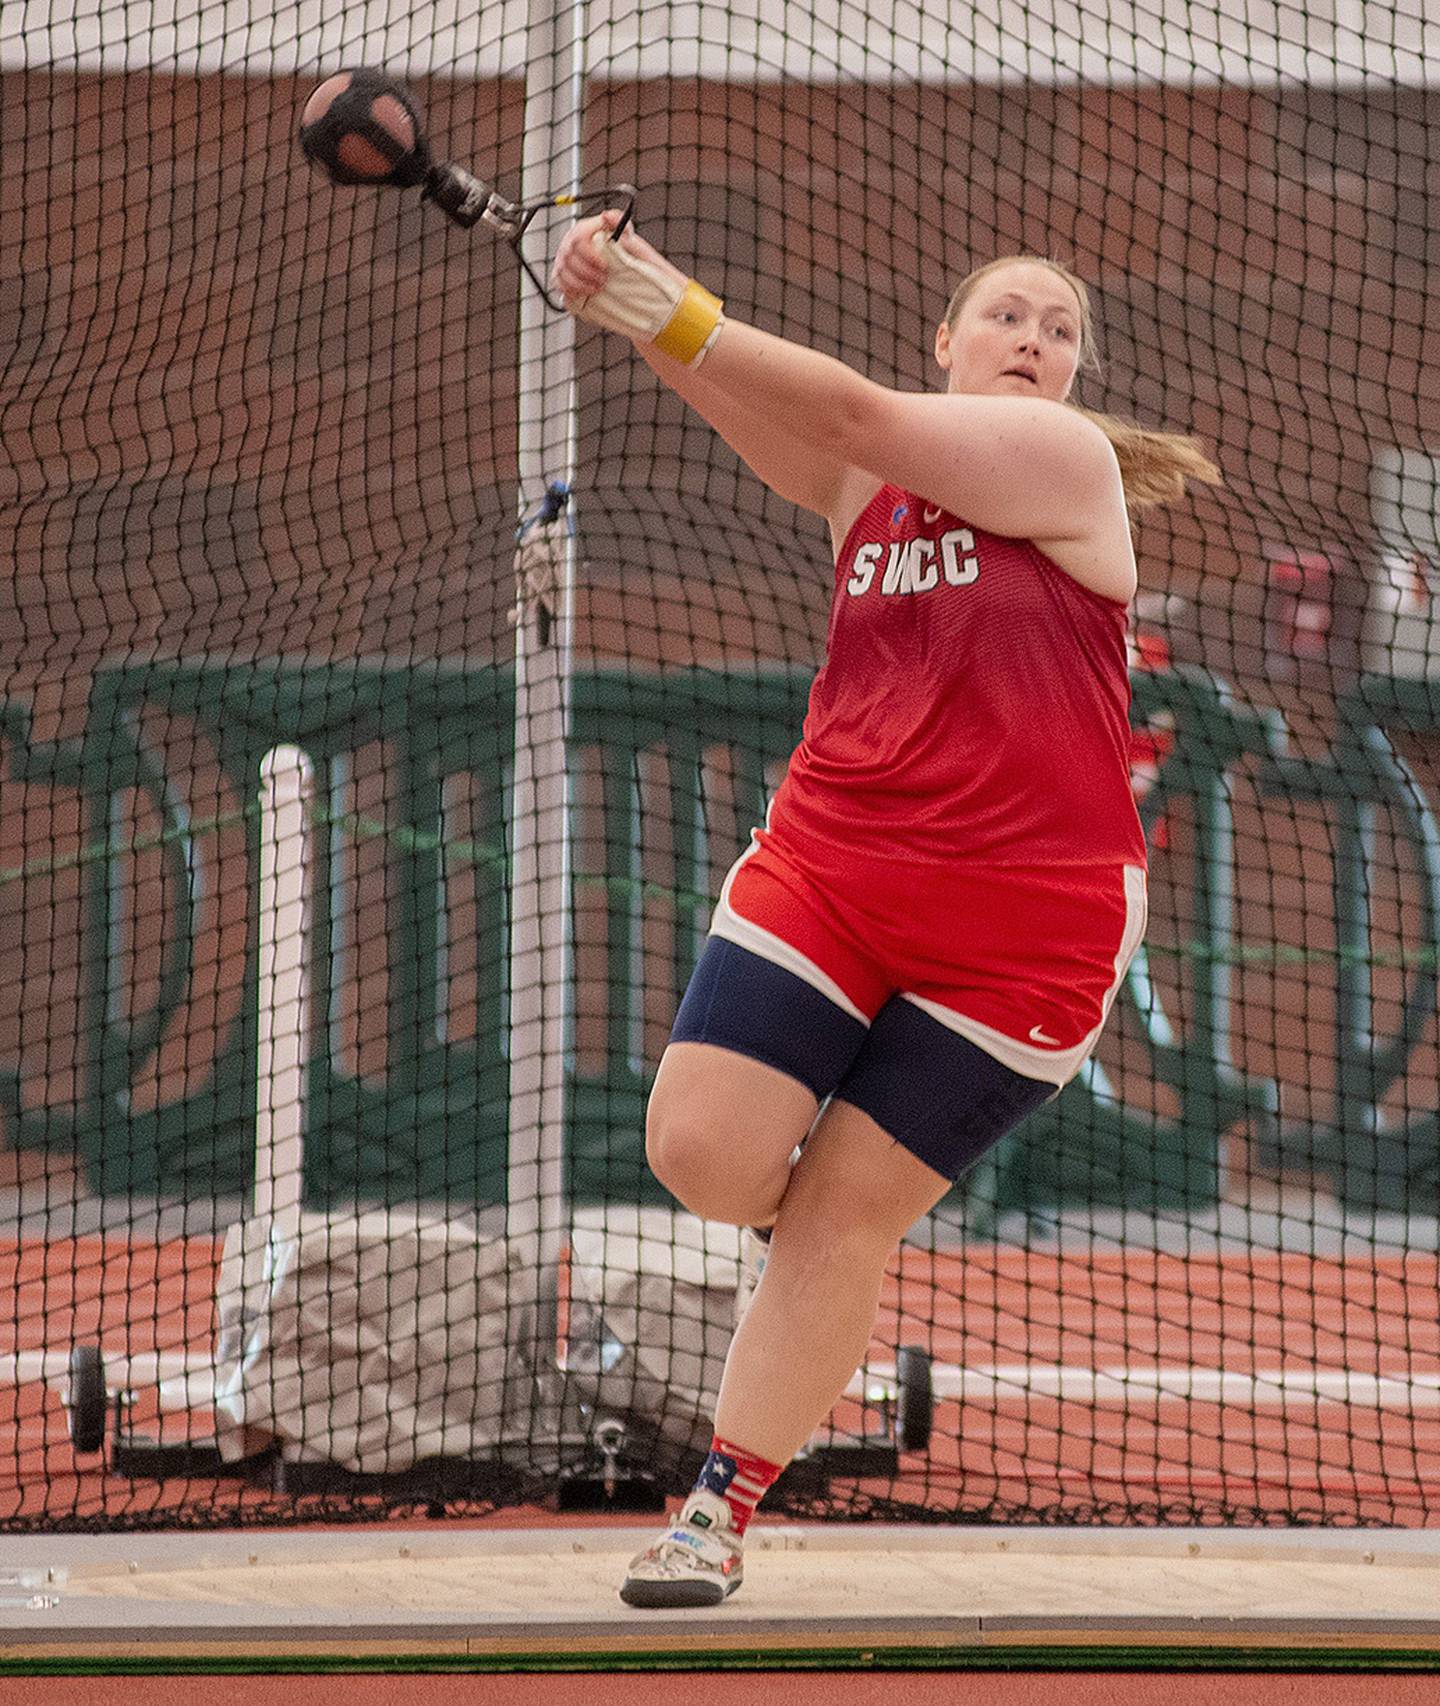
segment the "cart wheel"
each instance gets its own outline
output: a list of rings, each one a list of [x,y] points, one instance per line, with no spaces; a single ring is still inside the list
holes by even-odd
[[[933,1424],[933,1390],[930,1355],[923,1347],[911,1345],[898,1348],[896,1363],[895,1442],[900,1451],[924,1451],[928,1449]]]
[[[69,1395],[68,1408],[69,1430],[76,1453],[91,1454],[103,1451],[108,1408],[104,1363],[100,1346],[91,1343],[72,1346],[69,1362]]]

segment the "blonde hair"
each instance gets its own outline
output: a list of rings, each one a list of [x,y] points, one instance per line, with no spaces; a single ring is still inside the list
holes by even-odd
[[[1191,480],[1212,484],[1222,483],[1221,471],[1193,436],[1148,429],[1110,414],[1080,408],[1105,434],[1115,452],[1122,478],[1127,508],[1132,516],[1180,500]],[[1041,266],[1066,283],[1075,294],[1080,309],[1079,371],[1100,372],[1089,293],[1083,281],[1060,263],[1040,256],[1022,254],[994,259],[971,272],[954,291],[946,311],[946,325],[952,328],[979,284],[995,273],[1020,261]]]

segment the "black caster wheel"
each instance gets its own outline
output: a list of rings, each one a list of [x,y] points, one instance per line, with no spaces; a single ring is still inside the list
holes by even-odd
[[[103,1357],[99,1345],[81,1344],[72,1347],[68,1364],[69,1382],[68,1417],[70,1437],[76,1454],[94,1454],[104,1450],[108,1405]]]
[[[896,1360],[896,1390],[894,1428],[896,1447],[903,1452],[928,1450],[932,1429],[934,1403],[930,1354],[922,1347],[911,1345],[899,1347]]]

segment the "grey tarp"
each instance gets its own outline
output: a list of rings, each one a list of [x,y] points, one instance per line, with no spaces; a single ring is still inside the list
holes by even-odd
[[[346,1216],[302,1215],[297,1230],[250,1221],[231,1227],[225,1239],[218,1293],[216,1424],[220,1450],[233,1460],[274,1441],[287,1461],[329,1461],[357,1472],[395,1472],[429,1457],[485,1458],[506,1433],[507,1412],[530,1401],[531,1387],[522,1354],[532,1339],[530,1307],[518,1299],[516,1258],[504,1239],[485,1238],[461,1222],[375,1213]]]
[[[675,1445],[705,1449],[710,1442],[713,1410],[733,1329],[740,1264],[740,1229],[661,1208],[614,1207],[577,1211],[572,1218],[566,1369],[569,1391],[597,1413],[642,1423]]]

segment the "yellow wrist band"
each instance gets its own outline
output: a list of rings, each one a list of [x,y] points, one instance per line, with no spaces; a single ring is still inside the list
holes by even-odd
[[[723,301],[693,279],[688,284],[673,313],[653,340],[655,347],[668,356],[688,365],[700,355],[723,317]]]

